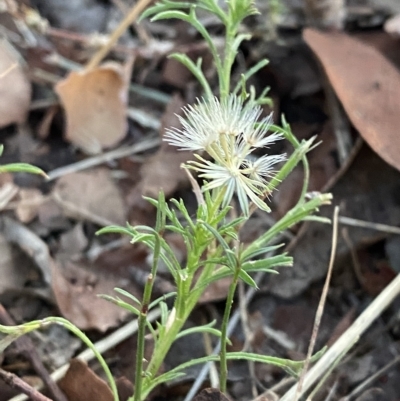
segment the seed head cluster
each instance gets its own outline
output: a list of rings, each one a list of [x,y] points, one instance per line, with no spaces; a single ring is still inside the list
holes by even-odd
[[[169,129],[164,136],[164,140],[181,150],[204,151],[210,155],[213,161],[208,160],[196,153],[197,160],[188,162],[188,167],[198,172],[200,177],[204,178],[207,182],[203,187],[204,191],[216,188],[224,188],[224,205],[229,204],[235,192],[237,195],[241,209],[245,215],[249,215],[249,206],[250,200],[263,210],[269,211],[268,207],[263,200],[268,183],[274,172],[274,165],[285,160],[285,155],[264,155],[258,158],[252,154],[256,149],[266,147],[283,137],[276,133],[267,135],[272,123],[272,115],[261,119],[262,108],[252,102],[243,102],[242,98],[231,94],[226,100],[220,100],[216,97],[209,100],[199,99],[195,105],[183,108],[184,116],[179,118],[182,127]]]

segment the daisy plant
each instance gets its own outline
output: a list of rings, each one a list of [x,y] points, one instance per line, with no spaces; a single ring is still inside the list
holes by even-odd
[[[143,16],[158,20],[174,18],[185,21],[192,25],[207,43],[213,57],[218,79],[218,96],[214,95],[210,85],[201,68],[201,59],[194,61],[184,54],[174,54],[170,56],[186,65],[199,82],[205,94],[195,104],[184,107],[179,127],[172,127],[165,132],[164,140],[180,150],[194,151],[194,158],[182,166],[188,173],[193,172],[201,182],[201,187],[192,179],[198,203],[196,215],[190,215],[183,201],[174,199],[167,202],[162,192],[157,200],[148,199],[157,209],[156,227],[107,227],[99,233],[119,232],[131,236],[133,243],[141,242],[147,245],[153,253],[153,264],[145,287],[143,301],[135,300],[135,312],[139,317],[134,401],[144,400],[155,386],[180,376],[188,366],[217,359],[220,364],[220,390],[226,391],[228,359],[245,359],[273,364],[281,367],[295,376],[304,363],[244,352],[227,352],[228,339],[227,328],[238,280],[256,288],[252,273],[257,272],[277,273],[275,268],[292,265],[292,258],[285,253],[277,253],[280,247],[276,242],[282,232],[314,214],[321,205],[328,204],[331,198],[330,194],[318,194],[311,199],[307,198],[308,176],[308,165],[305,154],[314,146],[314,138],[300,143],[292,133],[284,119],[281,127],[273,125],[272,115],[264,116],[261,105],[270,103],[266,90],[256,97],[254,87],[247,88],[247,79],[268,63],[263,59],[243,75],[233,88],[231,82],[233,64],[242,41],[250,39],[250,35],[238,32],[242,19],[258,13],[252,0],[227,0],[222,7],[217,0],[198,0],[194,2],[163,0],[147,10]],[[245,244],[240,241],[241,228],[256,209],[270,212],[267,200],[274,190],[301,161],[304,166],[305,178],[300,199],[294,208],[251,244]],[[161,366],[172,344],[179,338],[196,332],[208,332],[218,337],[221,344],[221,354],[189,361],[168,372],[159,373]],[[231,277],[222,324],[218,331],[214,323],[185,330],[185,324],[207,287],[216,281],[227,277]],[[162,298],[150,304],[152,288],[160,260],[167,266],[176,287],[173,305],[170,309]],[[197,17],[197,10],[209,12],[225,26],[225,44],[223,52],[219,52],[210,34]],[[181,235],[186,247],[186,260],[183,267],[163,237],[169,231]],[[287,139],[295,149],[290,156],[265,154],[261,156],[255,155],[281,139]],[[147,312],[157,304],[163,313],[155,328],[146,320]],[[145,333],[150,332],[154,345],[151,358],[143,364]],[[121,298],[106,297],[119,305],[125,304]],[[239,216],[232,213],[237,198]],[[323,218],[311,217],[326,222]]]
[[[157,199],[145,198],[157,209],[156,227],[128,225],[124,227],[111,226],[103,229],[98,233],[120,233],[130,236],[133,243],[143,243],[152,251],[152,262],[141,301],[122,289],[116,289],[119,296],[102,296],[129,311],[138,317],[135,390],[129,401],[143,401],[156,386],[183,375],[187,367],[209,361],[219,361],[220,389],[225,393],[227,386],[227,360],[243,359],[272,364],[295,376],[300,372],[303,362],[245,352],[228,352],[228,323],[237,285],[240,279],[253,288],[257,286],[252,276],[256,272],[277,273],[277,268],[292,265],[292,258],[280,249],[279,239],[284,231],[307,218],[327,222],[327,220],[314,215],[320,206],[330,203],[331,195],[314,193],[312,197],[307,196],[309,171],[306,155],[314,145],[314,138],[299,142],[284,119],[281,126],[274,126],[271,115],[263,116],[262,105],[270,103],[266,90],[257,97],[254,88],[248,86],[246,80],[267,64],[264,59],[243,74],[234,86],[231,82],[233,65],[242,42],[251,38],[249,34],[240,32],[242,19],[258,13],[252,0],[226,0],[222,6],[218,0],[173,1],[163,0],[147,10],[143,16],[157,20],[175,18],[191,24],[206,42],[213,57],[218,79],[218,88],[215,95],[201,68],[201,59],[194,61],[182,53],[171,56],[186,65],[200,83],[204,93],[194,104],[184,107],[179,127],[172,127],[165,132],[164,140],[180,150],[194,151],[194,158],[182,166],[189,174],[197,199],[197,211],[190,214],[183,200],[171,199],[167,201],[161,191]],[[257,239],[247,245],[241,241],[241,229],[255,211],[271,212],[268,202],[273,192],[299,163],[303,164],[305,176],[301,194],[296,205]],[[207,333],[216,336],[221,345],[220,354],[189,361],[166,372],[160,371],[165,358],[175,340],[194,333]],[[215,328],[215,321],[202,326],[187,328],[185,324],[208,286],[224,278],[231,278],[221,328]],[[215,15],[225,29],[225,47],[221,53],[216,46],[210,33],[196,16],[199,10]],[[153,301],[152,292],[158,268],[161,262],[166,266],[177,290]],[[45,321],[33,322],[27,327],[19,326],[13,331],[7,327],[8,340],[50,322],[62,324],[79,336],[93,349],[93,346],[85,335],[61,318],[49,318]],[[181,264],[165,239],[167,231],[181,235],[186,248],[185,264]],[[267,154],[268,146],[284,138],[294,147],[290,156]],[[96,353],[108,377],[116,401],[118,397],[114,380],[103,358]],[[160,309],[161,319],[154,325],[148,321],[148,312],[156,307]],[[149,338],[154,342],[150,358],[144,359],[145,340]],[[201,184],[193,179],[191,172],[196,175]]]

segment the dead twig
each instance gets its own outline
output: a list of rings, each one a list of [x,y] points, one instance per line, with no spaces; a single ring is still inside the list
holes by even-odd
[[[25,382],[16,375],[10,372],[8,372],[0,368],[0,378],[7,384],[11,387],[17,389],[28,396],[31,400],[36,401],[52,401],[51,399],[45,396]]]
[[[319,330],[320,325],[328,292],[335,258],[336,254],[337,245],[338,229],[338,221],[339,207],[335,207],[333,220],[333,224],[332,245],[329,266],[321,297],[316,314],[311,338],[303,370],[298,383],[295,398],[296,401],[301,397],[302,393],[302,388],[303,384],[310,362]]]
[[[152,0],[139,0],[132,8],[116,29],[112,33],[107,43],[96,52],[86,66],[86,69],[89,70],[94,68],[98,66],[103,59],[109,52],[120,37],[133,22],[136,21],[142,11],[150,4]]]
[[[53,170],[48,173],[48,182],[68,174],[76,172],[81,171],[94,167],[110,161],[115,160],[148,150],[154,148],[160,144],[160,138],[152,138],[133,145],[128,147],[124,147],[107,152],[63,167],[58,168]]]
[[[369,229],[382,232],[389,234],[400,235],[400,227],[392,226],[384,224],[371,222],[366,221],[352,218],[343,216],[339,216],[339,222],[344,225],[363,228]]]

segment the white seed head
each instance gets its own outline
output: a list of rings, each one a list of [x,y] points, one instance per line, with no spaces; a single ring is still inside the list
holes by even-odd
[[[260,198],[265,195],[268,179],[273,176],[273,166],[285,160],[285,155],[265,155],[253,162],[249,160],[249,156],[255,149],[265,147],[283,138],[280,134],[267,135],[272,123],[272,114],[260,120],[262,112],[261,107],[253,102],[244,103],[242,99],[235,95],[231,95],[225,100],[221,101],[215,97],[210,100],[199,99],[195,105],[184,107],[184,117],[179,117],[182,127],[181,129],[174,128],[167,130],[164,139],[170,144],[178,147],[182,150],[205,151],[215,160],[211,162],[196,154],[197,160],[189,162],[188,167],[197,171],[208,183],[202,189],[207,190],[225,186],[224,205],[229,204],[235,192],[238,197],[240,207],[245,214],[249,214],[249,202],[251,201],[263,210],[269,210],[268,206]]]

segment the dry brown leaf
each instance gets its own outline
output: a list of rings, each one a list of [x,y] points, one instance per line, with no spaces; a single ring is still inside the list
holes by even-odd
[[[18,62],[16,51],[12,49],[11,45],[4,40],[0,42],[0,128],[13,123],[21,123],[25,121],[29,109],[31,97],[31,86],[21,67]]]
[[[7,206],[12,199],[17,195],[19,191],[19,187],[12,182],[3,182],[5,183],[0,185],[0,210],[2,210],[7,207]]]
[[[99,168],[88,171],[73,173],[60,178],[54,187],[53,194],[60,203],[66,214],[70,217],[84,219],[88,219],[101,225],[116,224],[125,225],[127,218],[127,213],[126,208],[119,190],[112,179],[109,170],[103,168]]]
[[[60,237],[60,252],[70,255],[78,255],[82,253],[84,249],[89,245],[89,241],[84,231],[83,223],[81,221],[72,228],[64,233]]]
[[[38,214],[39,208],[45,199],[41,191],[35,188],[21,188],[19,192],[19,201],[17,207],[15,211],[16,215],[20,221],[24,223],[28,223],[32,221]]]
[[[34,261],[41,271],[44,279],[46,283],[51,283],[51,259],[47,245],[39,236],[24,225],[6,216],[2,216],[0,219],[0,231],[6,238],[10,242],[15,244]]]
[[[387,163],[400,170],[400,136],[398,131],[400,124],[400,72],[380,53],[375,49],[343,33],[337,32],[328,32],[324,33],[313,29],[305,29],[303,35],[305,40],[319,58],[336,93],[343,105],[352,123],[366,141]]]
[[[115,295],[114,288],[124,286],[126,280],[121,280],[114,276],[92,271],[70,261],[60,262],[55,261],[52,265],[52,288],[59,308],[63,316],[69,320],[82,330],[96,329],[103,332],[110,328],[115,326],[121,322],[127,315],[127,311],[105,300],[98,297],[99,294]]]
[[[120,401],[128,401],[128,399],[132,396],[134,392],[134,388],[132,383],[130,380],[123,376],[124,377],[121,377],[116,380],[116,384],[119,396]]]
[[[89,71],[71,72],[67,78],[57,84],[55,90],[60,98],[66,114],[67,125],[65,135],[68,140],[89,154],[98,154],[105,148],[112,147],[125,137],[127,129],[126,111],[127,107],[127,91],[131,66],[124,67],[119,64],[109,62],[97,68]]]
[[[110,388],[105,381],[98,376],[82,361],[78,359],[73,359],[65,376],[59,382],[60,389],[65,393],[69,401],[113,401],[113,396]]]
[[[0,278],[1,276],[0,285],[0,295],[1,295],[10,290],[21,289],[29,278],[27,278],[31,267],[26,261],[21,253],[17,248],[12,246],[10,242],[2,235],[0,235]]]
[[[63,213],[62,208],[57,203],[54,199],[48,198],[39,206],[38,211],[38,219],[40,223],[45,229],[52,230],[65,230],[70,228],[70,223],[67,217]]]

